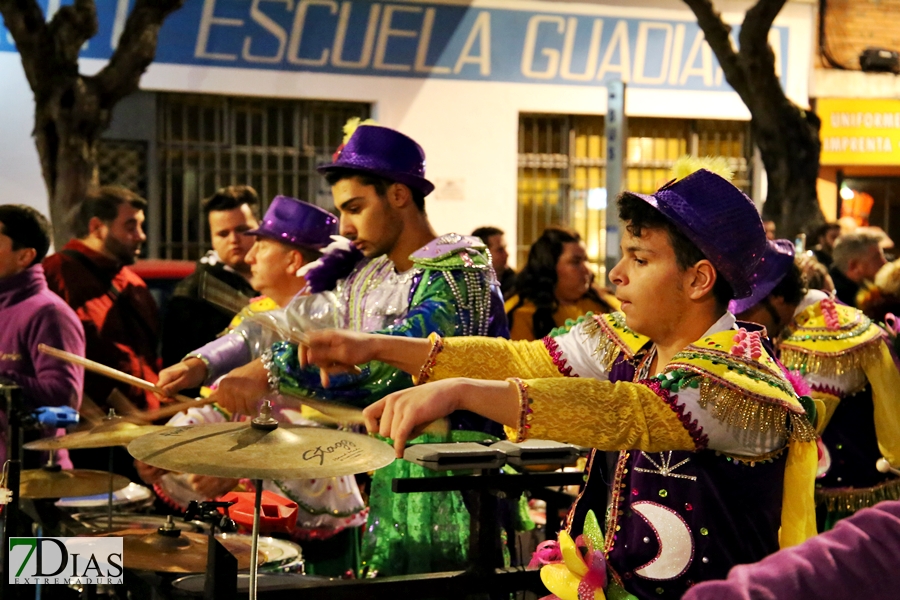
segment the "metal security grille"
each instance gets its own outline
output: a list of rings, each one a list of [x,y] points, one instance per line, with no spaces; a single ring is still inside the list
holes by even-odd
[[[201,210],[201,201],[223,186],[241,184],[252,185],[260,195],[263,212],[273,197],[280,194],[291,196],[331,209],[330,192],[315,170],[317,164],[328,162],[342,140],[344,123],[351,117],[369,118],[370,104],[356,103],[238,98],[205,95],[159,94],[157,108],[157,148],[160,182],[160,258],[197,259],[207,248],[208,228]]]
[[[576,229],[585,242],[590,260],[602,277],[605,257],[605,231],[608,205],[613,204],[606,196],[606,146],[604,117],[594,116],[520,115],[518,171],[518,218],[517,265],[524,266],[529,248],[547,226],[560,225]],[[650,194],[670,179],[670,170],[675,160],[686,154],[697,156],[722,156],[727,158],[735,174],[732,182],[749,194],[750,185],[749,165],[752,154],[748,123],[730,121],[643,118],[629,118],[628,123],[626,190]]]
[[[137,193],[144,198],[148,198],[147,146],[146,142],[101,139],[98,145],[97,161],[99,181],[101,185],[117,185],[122,186]]]

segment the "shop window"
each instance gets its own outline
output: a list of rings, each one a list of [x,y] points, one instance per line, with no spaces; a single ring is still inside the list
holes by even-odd
[[[616,218],[614,199],[606,198],[606,142],[603,116],[523,115],[519,124],[517,265],[525,264],[529,247],[548,225],[561,225],[577,230],[585,243],[590,261],[600,277],[604,276],[606,218]],[[749,194],[749,164],[752,148],[749,139],[749,126],[747,122],[648,118],[629,118],[625,188],[632,191],[650,194],[671,178],[670,169],[677,158],[684,155],[726,157],[735,173],[733,183]]]
[[[221,187],[234,184],[252,185],[260,195],[262,212],[274,196],[281,194],[296,197],[329,209],[333,208],[329,188],[315,170],[318,164],[330,161],[343,136],[342,127],[350,117],[369,118],[371,105],[363,103],[285,100],[163,93],[158,95],[156,116],[157,130],[156,146],[159,178],[159,219],[153,219],[153,226],[158,228],[160,258],[195,260],[208,248],[208,228],[201,210],[200,202]]]

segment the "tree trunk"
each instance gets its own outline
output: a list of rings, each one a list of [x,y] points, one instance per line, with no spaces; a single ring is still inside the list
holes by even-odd
[[[96,159],[98,142],[109,121],[109,111],[100,109],[97,95],[81,75],[58,82],[52,88],[54,93],[44,98],[36,98],[34,135],[50,203],[51,219],[54,225],[54,245],[59,249],[74,236],[74,219],[85,192],[91,185],[97,183]]]
[[[817,183],[819,167],[820,147],[818,118],[791,105],[788,110],[798,114],[776,119],[783,126],[775,132],[752,123],[751,128],[754,140],[759,149],[768,179],[768,188],[766,201],[763,207],[763,218],[775,221],[778,238],[794,239],[799,233],[808,233],[825,222],[817,197]]]

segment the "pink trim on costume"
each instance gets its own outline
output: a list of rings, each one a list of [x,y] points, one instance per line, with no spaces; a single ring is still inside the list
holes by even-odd
[[[833,385],[817,383],[815,383],[810,386],[812,391],[817,392],[828,394],[834,396],[838,398],[842,398],[847,392]]]
[[[184,513],[187,507],[181,506],[172,499],[167,495],[162,487],[157,483],[153,483],[153,489],[159,499],[163,501],[163,503],[170,507],[183,513]]]
[[[557,342],[548,335],[541,340],[551,357],[554,364],[562,375],[569,377],[578,377],[578,374],[573,373],[571,365],[568,364]]]
[[[656,394],[677,414],[679,419],[695,443],[695,449],[699,450],[707,448],[708,442],[708,436],[702,432],[703,430],[696,419],[691,419],[692,416],[690,412],[685,412],[685,405],[677,401],[678,397],[677,394],[671,394],[668,389],[662,387],[659,380],[654,378],[638,382],[648,387]]]

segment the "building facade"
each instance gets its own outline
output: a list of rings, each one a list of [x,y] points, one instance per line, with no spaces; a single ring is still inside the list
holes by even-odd
[[[678,0],[596,1],[466,0],[378,2],[367,0],[190,0],[161,29],[157,58],[141,80],[142,97],[125,102],[117,112],[100,173],[114,181],[127,168],[147,187],[152,256],[188,257],[204,244],[195,203],[214,186],[245,181],[259,187],[265,197],[288,192],[310,201],[329,201],[310,170],[336,146],[340,118],[368,115],[417,139],[426,150],[428,175],[437,185],[426,207],[438,231],[466,232],[486,224],[502,227],[522,252],[548,223],[575,226],[586,238],[592,259],[602,264],[604,246],[606,81],[625,81],[628,130],[626,187],[649,192],[666,180],[670,162],[683,153],[729,156],[741,186],[757,198],[765,197],[760,168],[754,168],[747,109],[728,85],[690,10]],[[0,149],[0,181],[8,194],[46,210],[46,196],[31,139],[32,99],[8,33],[0,29],[0,69],[6,89],[0,97],[0,134],[8,141]],[[807,107],[816,4],[802,0],[786,4],[769,35],[783,85],[790,99]],[[95,72],[109,56],[123,25],[128,0],[97,0],[101,31],[83,49],[82,70]],[[718,6],[736,31],[750,3],[722,3]],[[145,173],[120,157],[121,153],[139,154],[145,151]]]

